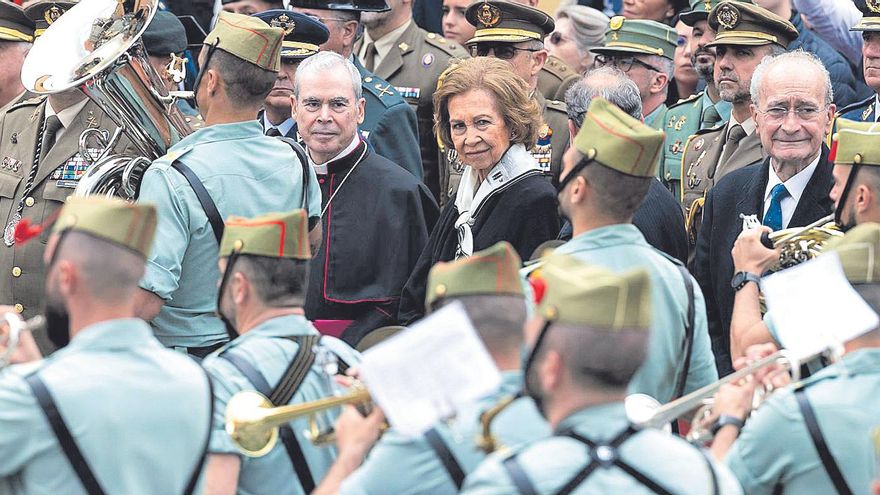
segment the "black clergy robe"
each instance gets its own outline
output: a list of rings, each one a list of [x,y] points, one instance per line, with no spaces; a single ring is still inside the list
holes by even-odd
[[[548,180],[537,174],[512,183],[501,191],[494,193],[481,205],[472,227],[473,237],[473,252],[485,249],[502,240],[509,242],[523,260],[528,260],[536,248],[544,242],[556,238],[559,232],[558,204],[555,190]],[[425,297],[427,277],[431,267],[439,261],[449,261],[455,259],[458,237],[455,223],[460,214],[452,200],[443,209],[439,220],[402,293],[398,317],[400,324],[410,324],[425,315]]]
[[[341,337],[353,346],[373,329],[394,324],[401,291],[427,241],[440,212],[428,188],[407,171],[372,151],[362,140],[352,152],[327,164],[327,174],[318,174],[322,195],[322,208],[327,207],[322,219],[323,235],[321,247],[311,260],[305,308],[306,317],[321,327],[321,320],[351,320]]]

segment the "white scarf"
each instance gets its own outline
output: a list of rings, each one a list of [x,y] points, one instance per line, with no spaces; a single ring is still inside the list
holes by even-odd
[[[493,166],[485,180],[479,183],[478,172],[469,166],[464,169],[455,200],[455,206],[459,213],[455,226],[458,236],[458,245],[456,251],[456,259],[473,255],[473,236],[472,227],[475,221],[474,215],[485,200],[492,193],[505,187],[519,177],[527,173],[540,170],[536,160],[525,148],[522,144],[515,144],[508,149],[497,164]]]

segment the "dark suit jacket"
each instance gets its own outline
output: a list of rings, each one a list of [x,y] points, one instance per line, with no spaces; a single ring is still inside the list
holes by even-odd
[[[709,191],[703,213],[703,222],[697,239],[694,274],[705,296],[709,331],[720,377],[732,372],[729,334],[735,291],[729,284],[734,272],[731,250],[736,239],[742,230],[741,214],[748,215],[755,214],[762,219],[763,211],[763,200],[769,174],[769,159],[732,172],[724,177]],[[821,157],[817,167],[797,205],[788,226],[795,227],[809,224],[831,213],[833,209],[833,202],[828,195],[834,183],[831,173],[833,164],[828,161],[828,149],[823,146]]]

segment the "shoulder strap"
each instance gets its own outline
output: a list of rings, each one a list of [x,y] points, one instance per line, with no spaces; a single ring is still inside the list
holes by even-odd
[[[184,495],[192,495],[195,491],[199,478],[204,468],[205,462],[209,448],[212,431],[212,427],[214,412],[214,407],[213,384],[209,374],[200,367],[204,372],[208,386],[208,391],[209,409],[207,435],[203,447],[202,452],[195,466],[185,489]]]
[[[461,466],[456,459],[451,451],[443,440],[436,428],[431,428],[423,435],[443,465],[458,490],[462,488],[465,476]]]
[[[694,337],[695,317],[695,298],[693,282],[687,269],[679,264],[675,264],[682,276],[686,290],[688,299],[687,318],[685,329],[684,354],[685,354],[682,369],[677,381],[673,399],[681,397],[684,392],[691,363]]]
[[[538,495],[537,491],[526,473],[517,459],[516,455],[513,455],[504,460],[502,464],[520,495]]]
[[[303,186],[302,190],[301,203],[302,207],[306,212],[308,217],[309,183],[309,165],[305,150],[303,148],[296,140],[288,137],[280,137],[281,140],[290,146],[298,158],[301,164],[303,174],[302,179]]]
[[[204,211],[212,228],[215,237],[219,246],[221,242],[224,230],[224,222],[213,200],[201,181],[191,168],[178,160],[174,160],[171,165],[174,169],[181,173],[190,185],[196,195],[198,200]]]
[[[822,463],[838,494],[843,495],[851,495],[853,494],[829,449],[819,426],[813,409],[809,401],[803,388],[799,388],[794,394],[812,441]]]
[[[98,482],[82,453],[77,445],[61,415],[53,398],[44,383],[35,372],[26,376],[25,380],[31,389],[48,421],[63,451],[87,493],[91,495],[101,495],[105,493]]]

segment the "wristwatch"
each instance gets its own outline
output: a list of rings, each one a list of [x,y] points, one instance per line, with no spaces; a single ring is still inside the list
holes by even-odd
[[[737,430],[741,430],[744,425],[744,421],[732,415],[726,414],[721,414],[715,423],[712,429],[713,435],[717,434],[724,426],[730,425],[735,426]]]
[[[749,282],[753,282],[757,284],[760,280],[760,277],[752,273],[747,272],[743,271],[739,271],[734,274],[731,281],[731,285],[737,292],[741,289]]]

